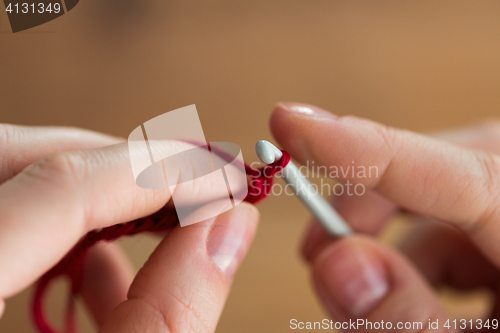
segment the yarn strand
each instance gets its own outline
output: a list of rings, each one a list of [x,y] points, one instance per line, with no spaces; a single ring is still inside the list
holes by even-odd
[[[111,242],[123,236],[130,236],[145,232],[168,232],[176,226],[179,221],[174,207],[166,205],[155,213],[149,216],[97,230],[90,231],[52,268],[48,271],[38,280],[34,294],[32,310],[34,322],[40,333],[61,333],[51,327],[45,316],[43,305],[43,301],[50,283],[56,278],[64,276],[68,277],[70,281],[70,292],[67,309],[64,333],[77,333],[75,310],[75,301],[81,291],[84,266],[87,252],[95,244],[102,241]],[[258,169],[253,168],[245,164],[245,169],[248,180],[248,193],[244,201],[255,204],[268,197],[272,189],[274,175],[282,170],[290,162],[290,155],[282,149],[283,157],[274,163]]]

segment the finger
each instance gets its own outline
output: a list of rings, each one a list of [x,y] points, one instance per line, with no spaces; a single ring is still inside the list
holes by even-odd
[[[378,234],[388,221],[397,211],[397,206],[392,202],[373,191],[368,191],[362,196],[352,196],[344,195],[334,198],[333,205],[346,222],[357,232],[373,235]],[[302,253],[307,261],[311,261],[314,256],[324,247],[334,240],[322,226],[315,220],[311,225],[302,245]]]
[[[134,273],[130,263],[119,246],[115,244],[106,243],[104,244],[99,244],[89,249],[84,269],[81,292],[83,299],[93,318],[99,327],[102,326],[105,321],[116,307],[121,303],[126,300],[126,296],[133,279]]]
[[[457,230],[447,225],[425,222],[416,225],[401,242],[400,249],[408,259],[412,261],[429,283],[436,286],[447,285],[457,289],[468,290],[477,290],[477,288],[487,288],[494,291],[498,296],[493,298],[498,300],[500,293],[500,272],[494,264],[484,256],[470,240]],[[489,318],[496,319],[500,318],[500,304],[497,300]]]
[[[249,247],[257,226],[258,212],[253,205],[242,203],[236,207],[213,220],[207,221],[183,228],[176,228],[164,240],[155,251],[141,270],[132,284],[127,300],[116,309],[101,330],[102,333],[140,331],[157,332],[214,332],[230,287],[233,276]]]
[[[280,104],[273,113],[271,127],[277,139],[294,157],[303,162],[310,159],[328,167],[337,166],[360,168],[365,170],[365,177],[352,177],[351,173],[338,175],[342,181],[351,181],[373,189],[406,209],[446,221],[465,230],[491,259],[500,264],[500,244],[497,240],[500,236],[495,221],[500,220],[500,157],[482,152],[468,149],[408,132],[389,128],[373,122],[354,117],[336,117],[329,113],[310,106],[291,104]]]
[[[49,154],[59,151],[64,151],[90,149],[115,144],[123,140],[118,138],[92,131],[75,128],[53,127],[35,127],[0,124],[0,150],[2,154],[0,157],[0,183],[1,183],[12,177],[29,165]]]
[[[454,143],[461,146],[468,147],[498,154],[500,154],[500,120],[496,119],[488,119],[475,125],[462,128],[455,129],[451,131],[444,131],[432,133],[432,136],[438,138]]]
[[[390,218],[397,212],[397,208],[396,204],[374,191],[367,191],[363,196],[354,196],[342,195],[334,200],[333,205],[337,210],[351,226],[355,231],[367,234],[374,235],[378,234]]]
[[[459,231],[447,225],[425,222],[416,226],[401,240],[399,248],[402,253],[411,260],[421,273],[432,285],[440,285],[445,284],[455,288],[468,290],[483,287],[495,288],[500,280],[500,272],[477,248],[474,244]]]
[[[38,278],[42,273],[52,266],[88,231],[131,220],[152,213],[162,207],[171,195],[163,190],[146,190],[137,186],[132,175],[126,143],[94,150],[58,153],[49,156],[28,167],[15,177],[0,186],[0,266],[6,268],[0,276],[0,297],[7,297],[21,290]]]
[[[369,190],[362,196],[350,196],[345,193],[339,197],[335,197],[333,201],[334,206],[342,217],[347,221],[356,232],[365,233],[373,235],[377,234],[386,224],[397,210],[396,204],[377,193]],[[487,120],[475,125],[462,128],[433,133],[433,136],[462,146],[479,149],[496,153],[500,153],[500,122],[492,120]],[[313,222],[306,237],[302,247],[302,253],[309,262],[314,255],[333,240],[318,223]],[[415,249],[414,254],[420,254],[428,252]],[[432,259],[436,259],[436,255],[432,254],[428,257]],[[423,244],[423,248],[427,249],[430,248]],[[439,230],[444,227],[436,226]],[[421,262],[426,262],[421,257]],[[415,262],[418,266],[420,262]],[[423,274],[427,273],[424,269]]]
[[[441,224],[425,223],[424,218],[418,218],[423,225],[415,226],[400,243],[399,249],[411,260],[431,284],[445,284],[458,288],[464,288],[468,289],[483,286],[493,286],[499,275],[498,271],[477,249],[469,240],[456,230]],[[335,200],[335,206],[339,212],[357,232],[366,232],[366,228],[378,226],[376,218],[374,222],[373,217],[383,213],[386,208],[390,210],[391,202],[384,203],[385,198],[380,196],[380,202],[373,196],[378,194],[369,190],[362,197],[343,195]],[[433,133],[432,136],[466,147],[479,149],[496,153],[500,153],[500,122],[491,119],[471,126]],[[332,240],[322,228],[314,228],[315,232],[310,234],[306,238],[304,249],[306,257],[312,257],[315,251],[329,244]],[[319,232],[321,237],[316,236]],[[380,220],[383,226],[383,219]]]
[[[152,213],[163,207],[170,197],[170,190],[152,190],[140,188],[136,185],[132,174],[127,143],[92,150],[60,153],[54,154],[32,165],[0,187],[0,266],[3,270],[0,274],[0,297],[6,297],[14,294],[30,284],[55,263],[88,231],[132,220]],[[216,174],[212,173],[203,178],[205,188],[193,188],[187,193],[179,194],[179,198],[212,198],[218,194],[213,185]],[[149,153],[143,150],[132,153],[149,160]]]
[[[320,297],[327,308],[338,322],[345,322],[363,320],[367,322],[385,322],[386,326],[381,331],[403,330],[407,332],[417,332],[429,330],[428,326],[429,320],[434,321],[439,320],[441,326],[448,318],[432,289],[422,278],[412,265],[404,258],[396,252],[371,239],[359,235],[337,241],[323,250],[321,254],[317,256],[313,264],[313,280]],[[347,331],[371,331],[375,329],[361,325],[354,330],[346,326]],[[412,327],[397,327],[397,323],[411,323]],[[392,328],[386,327],[390,323]],[[413,323],[422,323],[419,326]]]

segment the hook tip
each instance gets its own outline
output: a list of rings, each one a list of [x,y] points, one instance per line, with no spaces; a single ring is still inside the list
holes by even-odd
[[[261,140],[257,142],[256,147],[256,152],[261,161],[267,164],[271,164],[282,157],[282,155],[281,151],[270,142],[266,140]]]

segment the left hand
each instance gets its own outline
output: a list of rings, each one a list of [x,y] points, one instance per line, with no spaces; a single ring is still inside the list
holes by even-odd
[[[127,146],[124,140],[89,131],[69,128],[53,128],[0,125],[0,286],[0,317],[4,307],[4,299],[13,296],[30,285],[62,258],[81,237],[91,230],[129,221],[151,214],[165,205],[170,198],[169,190],[145,190],[136,185],[132,173]],[[258,212],[253,205],[242,203],[236,207],[214,218],[186,227],[177,227],[167,235],[134,279],[129,263],[114,244],[100,245],[90,250],[84,271],[82,295],[101,332],[214,332],[230,288],[233,277],[248,250],[257,226]]]

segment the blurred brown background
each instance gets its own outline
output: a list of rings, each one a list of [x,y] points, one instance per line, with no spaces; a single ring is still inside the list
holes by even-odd
[[[245,1],[223,0],[194,1],[178,0],[81,0],[80,4],[67,15],[39,27],[16,34],[11,33],[5,12],[0,12],[0,122],[30,125],[70,125],[126,136],[138,125],[160,113],[196,103],[208,141],[233,141],[241,146],[246,160],[257,160],[253,147],[257,139],[272,139],[268,127],[269,115],[276,101],[289,100],[315,104],[339,114],[353,114],[411,130],[426,131],[466,124],[482,118],[500,115],[500,5],[498,1],[406,1],[259,0]],[[298,256],[298,246],[309,215],[294,197],[274,197],[261,204],[262,223],[251,251],[238,274],[217,332],[289,332],[289,319],[312,321],[326,318],[310,287],[306,268]],[[8,300],[5,316],[0,322],[0,332],[34,332],[27,316],[29,291]],[[138,268],[158,241],[140,236],[121,242]],[[468,308],[459,309],[452,294],[447,293],[448,304],[454,316],[470,316],[483,307],[475,296],[466,300]],[[84,332],[94,331],[88,319],[83,318]],[[52,301],[63,304],[57,291]],[[385,233],[390,238],[399,231],[393,229]]]

